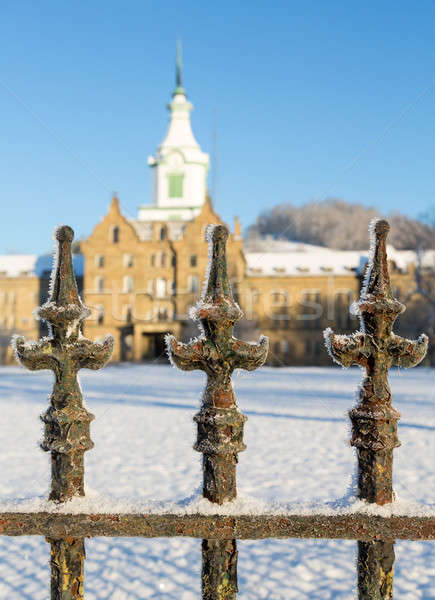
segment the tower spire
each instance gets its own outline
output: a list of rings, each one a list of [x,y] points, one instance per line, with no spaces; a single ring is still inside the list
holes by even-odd
[[[181,39],[178,39],[177,43],[176,64],[176,87],[173,95],[180,94],[185,95],[185,91],[182,85],[182,46]]]

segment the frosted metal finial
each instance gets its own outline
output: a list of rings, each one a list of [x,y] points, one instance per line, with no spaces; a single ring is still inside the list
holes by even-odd
[[[228,238],[228,230],[222,225],[210,226],[207,232],[209,243],[209,260],[208,281],[201,300],[191,311],[192,318],[201,322],[202,335],[186,344],[179,342],[172,336],[167,336],[168,352],[173,363],[182,370],[200,369],[207,373],[207,385],[204,393],[202,411],[194,418],[198,423],[198,441],[195,448],[209,458],[204,463],[204,495],[212,501],[221,503],[225,500],[234,498],[236,494],[235,476],[236,454],[245,448],[242,440],[244,417],[238,410],[232,382],[232,374],[235,368],[253,370],[262,365],[267,357],[269,339],[261,337],[258,344],[243,342],[233,337],[233,327],[236,321],[242,317],[242,311],[234,300],[227,274],[226,255],[226,242]],[[224,468],[219,467],[223,460],[228,470],[226,476]]]
[[[325,331],[325,341],[333,360],[346,367],[356,363],[366,370],[366,374],[359,389],[359,403],[349,413],[352,424],[351,445],[356,448],[358,457],[358,497],[368,502],[382,505],[393,502],[393,450],[400,445],[397,433],[397,424],[401,414],[392,406],[392,398],[388,380],[388,369],[394,365],[409,367],[415,366],[425,357],[429,340],[423,333],[415,342],[393,334],[393,325],[399,314],[405,310],[405,306],[393,297],[388,267],[386,242],[389,226],[386,220],[375,220],[371,225],[372,242],[370,261],[360,300],[355,304],[356,312],[360,315],[361,329],[352,335],[335,335],[330,328]],[[392,598],[394,551],[392,542],[374,541],[370,542],[358,542],[359,552],[358,564],[359,592],[361,598]]]
[[[50,407],[42,417],[45,427],[45,434],[41,447],[47,451],[51,451],[52,465],[52,477],[50,499],[60,503],[76,495],[84,495],[84,471],[83,460],[84,452],[94,446],[90,438],[89,425],[93,417],[83,405],[82,393],[77,380],[77,373],[81,368],[100,369],[109,359],[113,349],[113,339],[109,336],[101,343],[94,343],[81,336],[81,323],[90,313],[89,309],[83,305],[79,296],[72,263],[71,246],[74,236],[73,230],[66,225],[54,230],[58,248],[52,276],[52,286],[49,301],[38,309],[37,315],[47,321],[50,326],[50,336],[34,343],[26,343],[22,336],[15,339],[16,356],[22,364],[31,370],[49,369],[55,373],[55,379],[50,400]]]

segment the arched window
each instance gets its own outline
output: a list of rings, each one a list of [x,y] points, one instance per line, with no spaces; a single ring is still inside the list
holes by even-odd
[[[111,242],[115,244],[119,243],[119,227],[115,225],[111,227]]]
[[[162,227],[160,230],[160,239],[161,241],[165,240],[166,235],[166,231],[165,227]]]
[[[166,253],[164,252],[162,252],[161,255],[160,263],[161,267],[165,267],[166,265]]]
[[[104,292],[104,277],[100,276],[96,276],[94,284],[95,284],[95,290],[100,293],[103,292]]]
[[[156,295],[158,298],[162,298],[166,296],[166,280],[163,278],[157,278],[156,283]]]
[[[123,277],[123,291],[124,293],[128,293],[133,292],[134,285],[133,282],[133,277],[127,275]]]

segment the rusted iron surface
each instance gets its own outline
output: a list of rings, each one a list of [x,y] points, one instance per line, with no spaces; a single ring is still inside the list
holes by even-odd
[[[53,275],[51,294],[49,300],[37,310],[37,315],[49,324],[50,336],[34,343],[28,343],[20,336],[15,341],[16,353],[20,362],[30,370],[48,369],[53,371],[55,378],[49,408],[41,418],[45,424],[45,434],[41,446],[46,451],[51,451],[52,469],[50,500],[61,502],[73,496],[84,496],[84,477],[83,456],[85,451],[93,447],[90,437],[90,422],[94,418],[83,405],[83,398],[77,378],[78,371],[82,368],[99,369],[107,362],[111,355],[113,347],[113,339],[109,337],[102,343],[94,343],[81,336],[81,323],[90,313],[89,309],[83,305],[79,296],[72,265],[71,246],[74,236],[73,230],[66,225],[56,229],[56,238],[58,245],[57,261]]]
[[[370,542],[358,542],[358,591],[360,600],[393,600],[393,572],[395,556],[393,543],[382,541],[374,541]]]
[[[351,443],[358,451],[358,498],[381,505],[392,502],[393,498],[392,472],[393,449],[400,445],[397,433],[397,423],[401,415],[392,405],[391,392],[388,381],[388,371],[391,366],[412,367],[419,363],[427,353],[428,337],[422,334],[415,342],[393,334],[393,323],[406,307],[393,297],[390,281],[386,246],[389,224],[384,220],[377,220],[372,223],[372,238],[371,259],[359,302],[355,306],[361,322],[360,331],[350,336],[336,335],[329,329],[324,333],[327,345],[335,361],[346,367],[356,363],[365,369],[366,375],[360,387],[358,405],[348,413],[353,426]],[[392,598],[394,552],[393,543],[386,544],[382,541],[365,545],[364,541],[359,544],[358,572],[359,576],[359,600]],[[390,566],[388,572],[383,571],[386,565]]]
[[[83,538],[76,538],[54,539],[47,538],[47,542],[51,544],[51,556],[50,560],[51,570],[51,600],[80,600],[84,598],[84,573],[83,569],[85,556],[85,547]]]
[[[360,298],[356,308],[360,316],[361,330],[352,336],[336,335],[330,330],[325,331],[328,346],[335,360],[346,367],[357,363],[367,371],[359,391],[359,405],[349,412],[352,423],[352,435],[351,444],[358,449],[359,469],[359,498],[382,505],[393,500],[392,479],[392,450],[400,444],[397,435],[397,424],[400,414],[392,405],[391,392],[388,381],[388,370],[393,365],[411,367],[419,363],[426,354],[428,342],[427,336],[423,335],[416,341],[401,338],[393,333],[392,328],[397,316],[405,310],[405,306],[393,297],[391,288],[386,251],[386,240],[390,225],[384,220],[377,220],[373,225],[374,244],[372,260]]]
[[[243,428],[246,417],[238,410],[232,382],[232,374],[235,368],[253,370],[262,365],[267,357],[268,339],[263,337],[258,344],[242,342],[233,337],[233,325],[242,317],[242,311],[234,300],[227,274],[226,245],[228,234],[226,227],[220,225],[209,228],[210,262],[208,281],[201,300],[192,311],[192,317],[201,324],[202,335],[187,344],[178,342],[172,335],[168,339],[168,346],[170,357],[174,364],[182,370],[202,369],[207,375],[207,385],[203,396],[201,410],[194,418],[198,425],[198,438],[194,448],[203,454],[203,495],[211,501],[221,504],[236,497],[236,474],[237,454],[245,449],[243,441]]]
[[[112,537],[185,537],[229,540],[238,539],[293,538],[313,538],[350,539],[367,541],[380,540],[391,541],[395,539],[424,540],[435,540],[435,516],[396,516],[384,517],[362,513],[338,515],[312,514],[308,515],[289,514],[283,515],[188,515],[166,514],[73,514],[41,512],[37,513],[10,513],[0,513],[0,535],[12,536],[33,535],[46,535],[52,538],[85,537],[107,536]]]
[[[102,343],[94,343],[81,336],[81,323],[91,312],[83,305],[79,296],[73,269],[71,250],[74,233],[70,227],[62,226],[55,230],[57,245],[56,263],[52,275],[52,286],[49,300],[37,310],[37,315],[48,323],[50,335],[38,342],[28,343],[21,337],[15,339],[16,356],[24,366],[31,370],[50,369],[55,374],[49,408],[41,418],[45,425],[45,433],[41,446],[43,450],[51,452],[51,488],[49,499],[60,503],[73,497],[84,495],[84,452],[93,447],[90,435],[90,423],[95,417],[85,409],[77,374],[81,368],[100,369],[109,359],[113,349],[113,339],[109,337]],[[74,600],[83,597],[83,577],[84,541],[80,539],[59,540],[51,540],[51,600]]]
[[[172,362],[182,370],[202,369],[207,375],[207,383],[200,412],[194,417],[198,427],[197,441],[194,448],[203,454],[203,496],[215,503],[222,504],[235,498],[237,494],[236,481],[237,454],[246,448],[243,442],[243,428],[247,417],[240,412],[237,405],[232,382],[232,374],[235,369],[255,370],[265,362],[268,350],[268,338],[261,338],[258,344],[242,342],[233,336],[234,325],[242,316],[242,311],[234,300],[227,273],[226,244],[229,235],[226,226],[209,226],[208,233],[210,262],[207,283],[200,301],[192,310],[191,317],[199,323],[203,335],[187,344],[180,343],[171,335],[168,339],[168,350]],[[202,600],[235,600],[237,589],[237,552],[235,539],[230,543],[218,543],[203,539]]]
[[[236,598],[238,590],[237,573],[237,561],[238,555],[236,541],[235,539],[228,540],[206,539],[202,539],[202,596],[203,600],[232,600]]]

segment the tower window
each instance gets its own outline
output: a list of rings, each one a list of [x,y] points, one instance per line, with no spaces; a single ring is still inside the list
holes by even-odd
[[[184,178],[183,174],[173,174],[168,177],[169,194],[169,198],[183,198],[183,178]]]
[[[104,255],[99,254],[95,256],[95,263],[97,268],[103,268],[105,263],[104,260]]]
[[[197,265],[197,255],[191,255],[190,258],[190,266],[192,267],[196,267]]]

